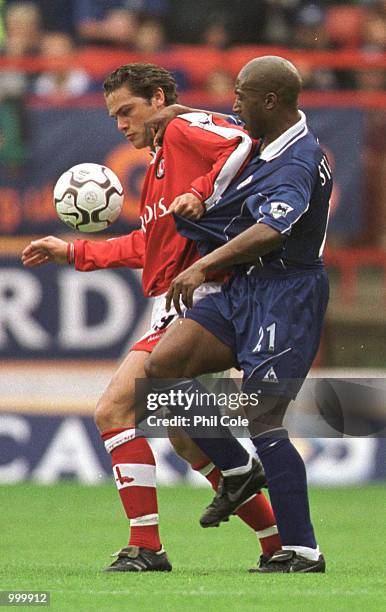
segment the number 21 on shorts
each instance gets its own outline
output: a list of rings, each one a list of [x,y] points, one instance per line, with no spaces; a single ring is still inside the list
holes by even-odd
[[[275,347],[276,323],[274,322],[265,328],[268,335],[268,353],[274,353]],[[259,327],[259,335],[258,342],[252,352],[260,352],[262,347],[263,340],[265,335],[263,327]]]

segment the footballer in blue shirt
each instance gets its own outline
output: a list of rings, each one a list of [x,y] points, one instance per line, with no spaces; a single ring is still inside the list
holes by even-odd
[[[171,205],[179,232],[196,241],[203,257],[174,279],[166,296],[168,307],[173,303],[181,313],[181,301],[188,308],[183,318],[174,324],[149,358],[145,370],[152,379],[190,378],[211,371],[220,371],[229,366],[243,370],[243,391],[260,393],[259,405],[246,408],[251,439],[264,466],[272,505],[283,547],[255,571],[262,572],[325,572],[325,562],[316,541],[310,515],[304,462],[290,440],[282,423],[289,402],[294,399],[313,362],[320,340],[321,331],[328,300],[328,281],[322,257],[326,235],[332,177],[327,158],[307,125],[305,116],[298,108],[301,79],[295,67],[283,58],[269,56],[254,59],[241,69],[236,82],[234,110],[243,121],[250,135],[259,140],[248,164],[225,192],[217,185],[209,198],[203,203],[193,194],[182,194]],[[201,518],[202,527],[214,526],[229,517],[230,495],[225,476],[216,496]],[[194,290],[204,281],[207,272],[221,268],[232,269],[232,276],[219,293],[210,295],[193,306]],[[205,115],[197,112],[196,121],[205,123]]]

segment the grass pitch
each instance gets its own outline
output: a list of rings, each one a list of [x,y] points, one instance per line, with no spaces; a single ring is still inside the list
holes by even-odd
[[[185,487],[162,488],[159,495],[162,540],[174,567],[171,574],[104,574],[99,570],[110,563],[108,554],[126,545],[127,530],[114,485],[90,487],[67,483],[53,486],[17,485],[0,487],[1,548],[0,571],[0,590],[42,590],[51,592],[51,609],[61,611],[99,612],[132,611],[241,611],[245,610],[319,612],[349,610],[386,611],[386,524],[386,486],[369,486],[358,488],[310,490],[314,525],[329,568],[326,575],[265,575],[248,574],[246,569],[255,564],[259,551],[254,534],[235,517],[218,529],[202,530],[197,522],[201,512],[211,498],[211,490]]]

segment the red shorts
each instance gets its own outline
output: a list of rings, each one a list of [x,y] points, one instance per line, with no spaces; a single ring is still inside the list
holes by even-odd
[[[152,328],[140,339],[131,347],[130,351],[145,351],[151,353],[154,348],[166,331],[168,327],[172,322],[178,318],[177,314],[171,317],[170,321],[164,321],[162,328],[156,329]]]
[[[159,341],[173,322],[180,318],[173,306],[168,313],[165,309],[165,294],[155,297],[152,311],[150,329],[131,347],[130,351],[143,351],[151,353],[154,348]],[[209,282],[203,284],[195,291],[194,298],[195,302],[212,293],[220,291],[221,283]],[[187,310],[183,306],[182,311]]]

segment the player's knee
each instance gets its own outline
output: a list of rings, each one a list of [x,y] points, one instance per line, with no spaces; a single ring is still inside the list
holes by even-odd
[[[147,377],[151,379],[152,378],[158,379],[167,378],[177,378],[183,376],[179,364],[172,364],[168,358],[163,354],[158,354],[154,351],[146,360],[144,366],[145,372]]]
[[[147,378],[151,379],[152,378],[161,378],[165,377],[162,374],[164,370],[164,365],[154,358],[152,353],[147,359],[144,364],[144,368],[145,372]]]
[[[258,409],[249,407],[244,408],[249,421],[249,431],[252,438],[278,428],[282,427],[286,411],[290,400],[287,398],[276,396],[263,396],[259,402]]]
[[[135,417],[132,413],[132,407],[127,403],[120,403],[111,401],[109,398],[103,395],[99,400],[96,407],[94,415],[94,421],[98,429],[101,433],[113,428],[130,427],[134,426]]]
[[[94,421],[99,431],[102,432],[112,428],[113,427],[112,422],[112,412],[110,406],[102,396],[98,401],[94,414]]]

